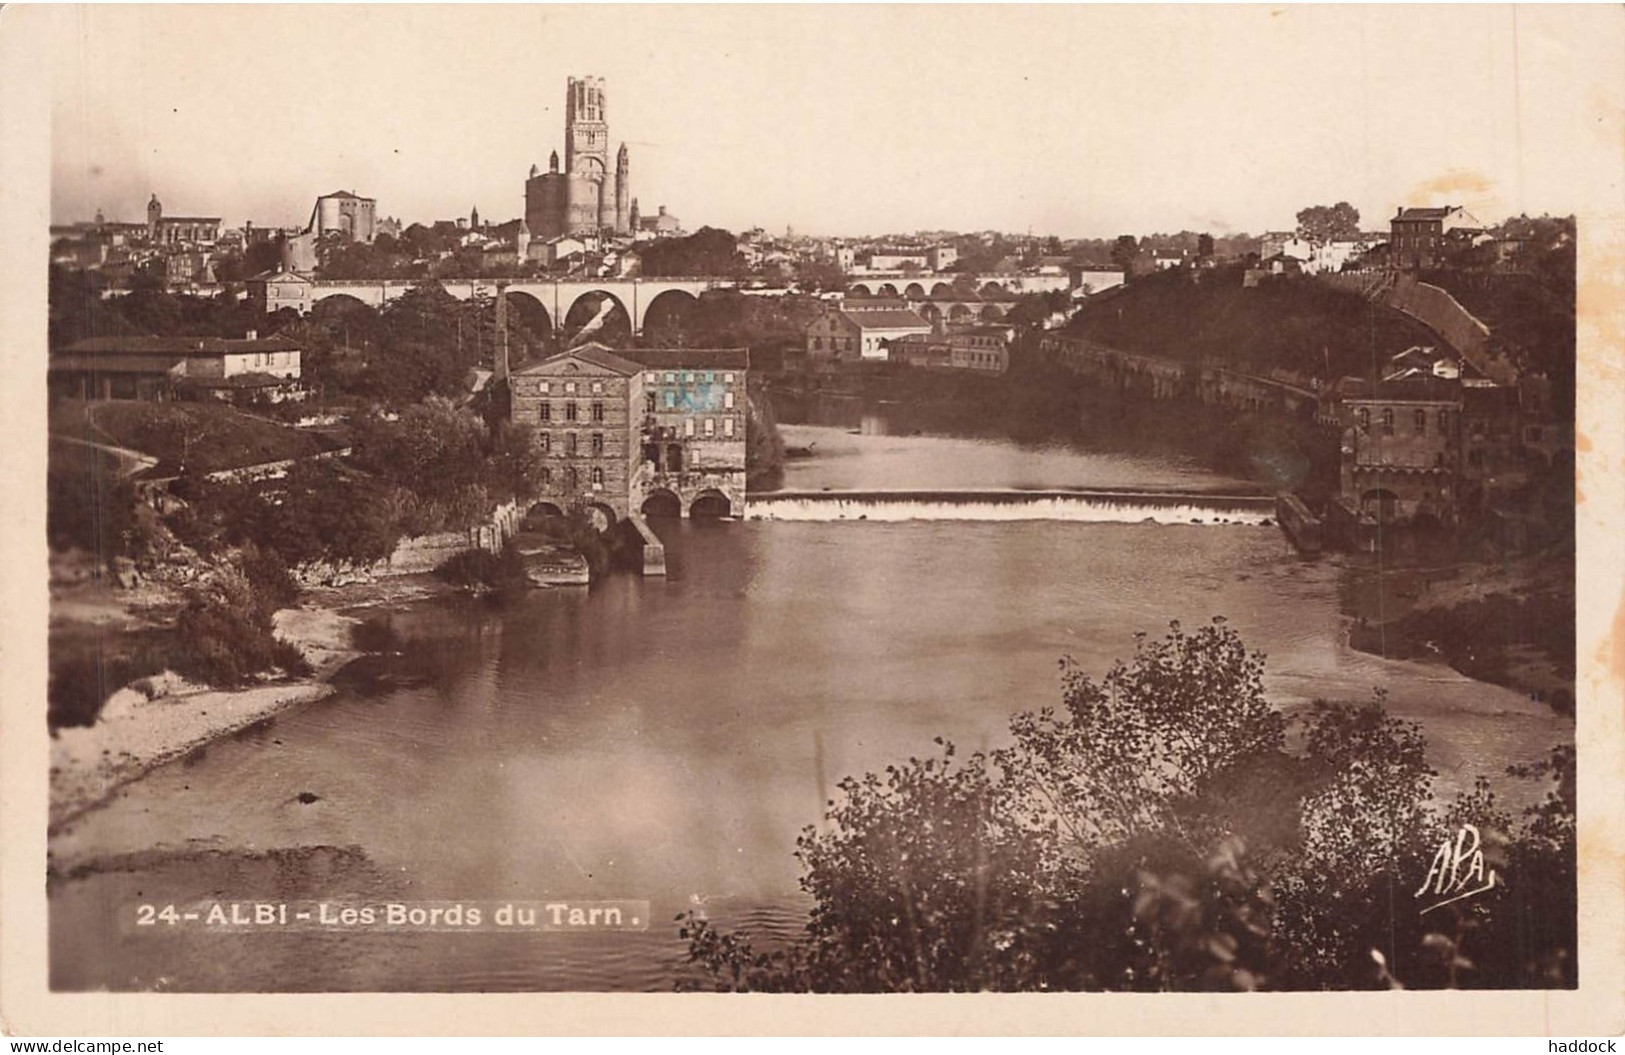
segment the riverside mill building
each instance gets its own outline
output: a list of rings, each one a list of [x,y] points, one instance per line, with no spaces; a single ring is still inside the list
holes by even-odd
[[[592,342],[514,370],[508,378],[510,418],[530,427],[544,460],[534,513],[588,512],[603,529],[636,512],[651,517],[696,516],[742,516],[745,509],[748,351],[744,349],[698,350],[613,349]]]

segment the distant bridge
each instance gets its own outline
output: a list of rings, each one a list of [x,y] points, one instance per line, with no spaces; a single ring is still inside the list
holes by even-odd
[[[557,332],[579,303],[594,304],[594,295],[610,299],[625,312],[635,333],[641,333],[650,310],[664,298],[685,298],[692,301],[708,290],[737,287],[735,279],[712,277],[643,278],[571,277],[554,279],[443,279],[435,281],[450,295],[464,301],[481,296],[495,298],[501,291],[514,298],[526,298],[546,315],[549,328]],[[323,301],[343,296],[378,309],[422,284],[422,280],[319,280],[284,272],[251,282],[249,295],[263,302],[268,313],[287,307],[304,314]]]
[[[1094,294],[1123,283],[1123,271],[1083,271],[1075,287],[1071,274],[1001,275],[972,275],[936,273],[900,273],[848,277],[847,294],[903,298],[911,301],[955,299],[1014,302],[1020,296],[1033,293],[1064,292],[1085,286]],[[952,279],[961,279],[959,287],[954,287]]]

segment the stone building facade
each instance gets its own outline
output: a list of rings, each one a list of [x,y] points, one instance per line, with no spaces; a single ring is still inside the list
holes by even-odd
[[[1380,522],[1411,522],[1428,517],[1448,526],[1458,517],[1462,466],[1462,430],[1463,388],[1458,380],[1438,378],[1413,378],[1373,383],[1346,378],[1338,392],[1342,418],[1341,493]]]
[[[745,349],[683,350],[636,350],[626,353],[644,366],[644,473],[635,496],[639,508],[650,515],[695,514],[742,515],[745,503],[748,399],[747,394],[748,353]]]
[[[565,162],[561,172],[557,151],[552,152],[548,173],[542,173],[533,165],[525,185],[525,223],[532,237],[545,240],[565,235],[595,235],[605,230],[621,236],[632,232],[629,153],[622,142],[611,166],[607,117],[607,95],[602,77],[572,77],[568,79],[565,112]]]
[[[374,241],[377,231],[376,200],[359,196],[349,191],[340,190],[317,198],[307,230],[319,237],[331,233],[339,233],[345,242],[370,244]]]
[[[545,463],[536,502],[546,512],[589,511],[605,527],[636,511],[653,515],[743,515],[745,505],[748,353],[744,350],[611,350],[597,343],[584,345],[513,372],[509,379],[511,418],[532,428]]]
[[[1430,268],[1437,265],[1453,244],[1461,244],[1462,237],[1482,231],[1485,225],[1460,206],[1406,207],[1399,209],[1390,222],[1389,253],[1391,264],[1402,269]]]
[[[516,370],[509,378],[511,419],[531,427],[544,462],[536,500],[558,512],[587,509],[605,528],[632,512],[631,497],[643,454],[640,439],[643,403],[643,367],[593,343]]]

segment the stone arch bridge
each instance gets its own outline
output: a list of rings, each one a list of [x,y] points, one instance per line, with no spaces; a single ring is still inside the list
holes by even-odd
[[[595,294],[610,298],[625,311],[635,333],[641,333],[651,308],[663,298],[695,299],[708,290],[738,286],[734,279],[709,277],[639,278],[569,278],[553,279],[445,279],[436,281],[449,295],[465,301],[480,296],[495,298],[501,292],[517,297],[528,297],[546,313],[550,326],[558,332],[575,305]],[[419,285],[419,280],[305,280],[267,283],[265,298],[267,312],[289,307],[306,314],[319,302],[343,295],[378,309]]]

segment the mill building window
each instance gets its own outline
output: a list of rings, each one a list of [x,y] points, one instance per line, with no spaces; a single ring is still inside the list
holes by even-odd
[[[578,405],[574,402],[565,404],[566,420],[570,422],[574,422],[578,420]]]
[[[1395,416],[1392,408],[1384,408],[1382,412],[1382,434],[1386,436],[1390,436],[1394,435],[1395,429]]]
[[[550,403],[544,402],[539,405],[539,420],[543,422],[548,422],[552,420],[552,409]]]
[[[591,479],[592,483],[595,488],[601,488],[605,481],[604,470],[600,467],[594,467],[591,472]]]
[[[601,433],[593,433],[591,436],[591,446],[592,454],[596,456],[601,456],[604,451],[604,435]]]
[[[577,434],[572,432],[565,434],[566,448],[566,456],[575,456],[577,452]]]
[[[604,421],[604,404],[601,402],[594,402],[591,407],[591,420],[595,422],[600,422]]]
[[[1419,409],[1414,412],[1414,428],[1415,434],[1420,436],[1426,435],[1427,429],[1427,415],[1425,410]]]
[[[551,449],[551,434],[544,432],[539,434],[539,444],[541,452],[544,454],[550,453]]]

